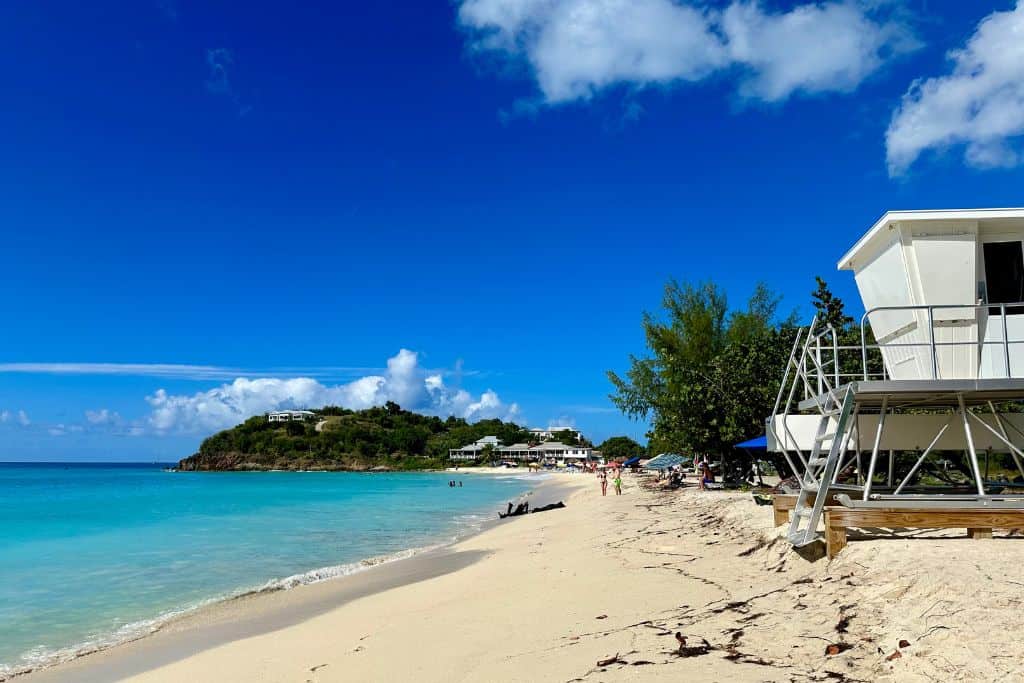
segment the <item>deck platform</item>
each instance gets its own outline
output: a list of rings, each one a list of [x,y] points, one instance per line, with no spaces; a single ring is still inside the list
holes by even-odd
[[[962,396],[966,406],[983,406],[989,402],[1018,401],[1024,397],[1024,378],[997,378],[993,379],[885,380],[854,381],[836,388],[837,394],[850,386],[853,390],[858,404],[863,407],[880,406],[886,398],[890,409],[909,408],[937,408],[954,407],[958,405],[958,396]],[[798,407],[802,410],[812,410],[826,400],[827,394],[823,393],[799,402]]]
[[[772,501],[774,524],[777,527],[789,523],[790,519],[789,515],[796,507],[799,496],[798,494],[772,494]],[[827,504],[836,506],[841,504],[836,497],[842,492],[835,492],[830,495],[830,499]],[[813,504],[815,496],[809,495],[809,504]]]
[[[847,544],[847,529],[851,527],[860,528],[868,527],[932,529],[965,528],[970,538],[991,538],[993,528],[1024,530],[1024,509],[1009,509],[987,508],[937,510],[933,508],[880,508],[860,509],[834,506],[825,508],[825,538],[828,558],[832,560]]]

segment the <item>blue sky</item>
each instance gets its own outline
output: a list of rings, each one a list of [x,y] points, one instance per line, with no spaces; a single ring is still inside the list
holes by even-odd
[[[528,424],[573,423],[594,439],[646,431],[613,412],[604,371],[625,369],[629,353],[643,353],[640,313],[657,308],[665,280],[717,280],[738,305],[762,279],[807,317],[814,274],[823,274],[856,307],[852,276],[834,271],[837,258],[887,209],[1020,205],[1024,88],[1024,9],[1011,2],[686,2],[679,0],[488,0],[360,3],[234,3],[139,0],[129,3],[8,3],[0,8],[4,143],[0,150],[0,277],[5,335],[0,336],[0,460],[173,460],[187,455],[213,430],[270,407],[330,400],[357,407],[393,398],[421,411],[515,418]]]

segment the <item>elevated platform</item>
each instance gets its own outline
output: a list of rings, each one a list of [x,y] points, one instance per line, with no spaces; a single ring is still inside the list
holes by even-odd
[[[874,380],[851,382],[836,389],[837,394],[850,388],[858,405],[862,407],[880,407],[887,398],[887,406],[892,409],[909,408],[957,408],[961,396],[966,406],[983,406],[990,402],[1000,402],[1016,400],[1024,401],[1024,378],[999,378],[998,379]],[[828,399],[827,391],[798,403],[799,410],[815,410]]]
[[[1017,471],[1024,477],[1024,413],[1007,404],[1024,403],[1024,377],[961,377],[944,379],[906,377],[869,379],[865,350],[861,350],[863,380],[839,367],[844,350],[837,345],[833,328],[816,329],[817,317],[808,329],[797,334],[771,419],[767,422],[768,450],[782,454],[801,484],[787,537],[798,548],[819,539],[818,524],[825,505],[839,501],[841,509],[868,511],[884,508],[945,511],[975,509],[1024,510],[1024,496],[1002,495],[1000,488],[986,484],[990,453],[1011,453]],[[919,486],[922,467],[932,468],[935,478],[950,483],[941,494],[910,493]],[[969,490],[934,468],[964,472],[960,458],[965,458],[970,477]],[[940,376],[941,364],[932,362],[933,376]],[[874,487],[888,489],[882,496]],[[985,457],[984,474],[979,453]],[[777,519],[782,520],[782,510],[776,510]]]

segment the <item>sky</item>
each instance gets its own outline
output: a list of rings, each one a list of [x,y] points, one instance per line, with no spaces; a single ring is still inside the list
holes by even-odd
[[[606,370],[625,371],[631,354],[643,355],[642,313],[657,312],[665,281],[716,281],[738,307],[761,280],[783,297],[783,308],[809,320],[814,275],[823,275],[855,312],[860,306],[851,274],[834,270],[839,258],[886,209],[1021,206],[1024,153],[1024,3],[917,0],[845,0],[805,3],[734,0],[479,0],[344,3],[135,0],[122,3],[9,2],[0,6],[1,57],[0,258],[0,460],[173,461],[191,454],[205,436],[269,409],[337,404],[358,408],[393,400],[420,412],[513,419],[528,426],[574,425],[595,441],[622,433],[642,440],[647,425],[627,420],[611,405]]]

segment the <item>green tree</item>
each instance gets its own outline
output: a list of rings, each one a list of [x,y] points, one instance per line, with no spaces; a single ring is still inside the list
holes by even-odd
[[[576,446],[581,445],[581,441],[577,436],[577,431],[570,429],[563,429],[552,433],[552,440],[563,443],[567,445]]]
[[[815,309],[820,323],[829,324],[839,333],[843,333],[849,330],[854,322],[853,318],[846,314],[843,301],[832,293],[825,280],[819,276],[815,276],[817,287],[812,293],[812,303]]]
[[[606,460],[622,458],[628,458],[644,454],[646,449],[638,443],[627,436],[615,436],[608,439],[601,443],[598,449]]]
[[[650,356],[644,358],[630,357],[630,366],[623,377],[613,372],[607,373],[615,392],[609,398],[631,419],[650,419],[649,447],[651,452],[672,451],[714,456],[731,452],[733,443],[764,433],[764,421],[771,410],[795,331],[795,316],[777,320],[779,298],[764,285],[758,285],[744,308],[730,312],[724,292],[712,282],[693,285],[670,281],[663,297],[664,319],[646,313],[642,320]]]

